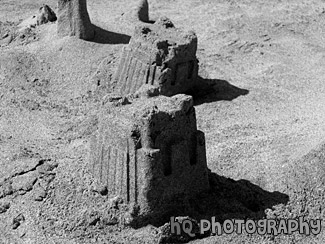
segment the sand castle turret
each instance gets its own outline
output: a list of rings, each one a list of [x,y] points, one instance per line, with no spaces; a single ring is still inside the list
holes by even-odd
[[[75,36],[78,38],[85,40],[89,40],[93,39],[95,34],[93,25],[91,23],[87,9],[87,4],[86,0],[58,0],[58,18],[57,29],[58,35],[62,37],[67,36]]]
[[[119,65],[115,74],[115,78],[120,94],[125,95],[129,93],[133,93],[140,89],[141,86],[147,84],[155,86],[161,95],[165,95],[169,96],[186,92],[196,85],[198,73],[198,61],[196,57],[197,45],[197,38],[194,32],[185,32],[174,27],[173,23],[168,18],[162,18],[152,25],[141,25],[136,28],[135,32],[130,41],[129,45],[123,49]]]
[[[137,19],[143,22],[149,22],[149,5],[147,0],[139,0],[136,6],[135,12],[136,16],[136,20]]]
[[[137,204],[140,208],[140,215],[149,216],[159,213],[160,209],[165,209],[172,206],[176,199],[180,197],[192,196],[209,188],[206,158],[204,133],[197,130],[195,111],[191,96],[180,94],[172,97],[158,96],[147,99],[137,99],[125,105],[114,105],[114,101],[110,102],[103,107],[99,120],[99,129],[91,142],[92,162],[92,167],[95,178],[103,185],[107,187],[109,197],[120,196],[127,202]]]

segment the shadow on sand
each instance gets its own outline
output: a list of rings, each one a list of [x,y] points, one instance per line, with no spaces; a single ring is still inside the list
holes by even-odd
[[[265,210],[270,209],[274,206],[280,204],[286,204],[289,200],[289,196],[283,193],[277,192],[269,192],[254,184],[246,180],[240,180],[236,181],[232,179],[217,175],[216,173],[209,172],[209,181],[210,187],[209,191],[200,194],[192,198],[188,198],[183,195],[175,198],[171,204],[169,209],[162,209],[159,212],[159,216],[153,216],[149,219],[139,219],[131,225],[136,228],[142,227],[149,222],[151,224],[158,227],[169,221],[171,216],[188,216],[197,220],[206,219],[210,221],[212,217],[216,217],[216,221],[222,222],[227,219],[252,219],[257,220],[265,218]]]
[[[217,79],[205,79],[199,76],[199,82],[200,86],[199,86],[194,89],[189,91],[188,94],[193,96],[195,105],[199,105],[204,103],[208,103],[212,102],[225,100],[227,101],[231,101],[235,99],[240,96],[246,95],[250,92],[248,90],[240,88],[230,84],[228,81]]]
[[[93,42],[103,44],[128,44],[130,40],[131,36],[124,34],[112,32],[108,31],[97,26],[94,26],[95,32],[95,36],[93,40],[90,41]]]
[[[160,239],[160,243],[186,243],[191,240],[204,238],[212,235],[209,231],[203,234],[201,234],[197,224],[203,219],[211,221],[214,216],[216,221],[222,225],[225,220],[254,220],[256,221],[266,219],[266,209],[272,209],[273,206],[280,204],[286,204],[289,200],[289,196],[279,192],[268,192],[246,180],[240,180],[236,181],[226,177],[220,176],[214,173],[209,173],[210,191],[200,194],[194,199],[189,199],[187,204],[170,211],[169,216],[190,216],[185,218],[192,221],[194,227],[193,230],[194,235],[192,238],[183,232],[180,236],[170,232],[170,218],[168,224],[163,226],[163,234]]]

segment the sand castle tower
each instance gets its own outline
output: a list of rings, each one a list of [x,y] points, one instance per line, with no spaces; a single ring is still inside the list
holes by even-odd
[[[206,158],[204,133],[197,130],[195,112],[192,97],[182,94],[171,97],[159,96],[148,98],[137,99],[125,105],[117,105],[110,101],[103,107],[99,119],[99,129],[91,142],[92,162],[92,167],[94,175],[102,185],[107,186],[109,197],[120,196],[127,202],[135,203],[139,206],[141,215],[153,215],[157,213],[158,209],[170,207],[177,197],[192,196],[209,188]]]
[[[136,19],[137,19],[143,22],[149,22],[149,5],[147,0],[139,0],[136,6],[135,11]]]
[[[196,84],[198,73],[198,61],[196,57],[197,45],[197,38],[194,32],[185,32],[174,27],[173,23],[168,18],[162,18],[152,25],[142,25],[137,27],[134,34],[131,39],[129,45],[123,49],[119,65],[114,78],[120,93],[123,95],[136,92],[142,85],[147,84],[153,85],[159,90],[159,94],[169,96],[185,92],[194,87]]]
[[[67,36],[75,36],[78,38],[85,40],[90,40],[94,38],[94,28],[90,21],[89,15],[87,9],[87,4],[86,0],[58,0],[58,18],[57,29],[58,35],[62,37]]]

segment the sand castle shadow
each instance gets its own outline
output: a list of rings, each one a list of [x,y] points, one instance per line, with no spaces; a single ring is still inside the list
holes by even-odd
[[[210,190],[202,193],[193,198],[188,198],[181,196],[175,199],[175,205],[158,218],[148,221],[155,226],[160,226],[170,221],[171,216],[188,216],[199,221],[202,219],[211,220],[212,217],[216,217],[216,221],[223,223],[224,220],[229,219],[238,219],[242,220],[249,219],[257,220],[264,219],[266,216],[265,210],[270,209],[274,206],[280,204],[286,204],[289,200],[289,196],[283,193],[277,192],[269,192],[254,184],[246,180],[240,180],[236,181],[232,179],[210,172],[209,175]],[[132,226],[136,228],[141,227],[141,220]],[[143,223],[147,223],[145,219]]]
[[[263,219],[265,216],[265,210],[279,204],[285,204],[289,201],[289,196],[283,193],[277,192],[269,192],[254,184],[246,180],[240,180],[236,181],[232,179],[217,175],[216,173],[209,173],[209,180],[211,188],[209,192],[204,193],[195,201],[191,203],[197,211],[196,215],[200,218],[204,218],[208,219],[215,216],[221,221],[231,218],[240,219]]]
[[[93,40],[90,41],[103,44],[128,44],[130,40],[131,36],[124,34],[112,32],[106,30],[98,26],[94,26],[95,32],[95,36]]]
[[[218,79],[205,79],[201,77],[198,77],[200,86],[188,92],[188,94],[193,96],[195,105],[199,105],[204,103],[208,103],[222,100],[231,101],[236,98],[243,95],[247,95],[249,92],[248,90],[240,88],[230,84],[229,82],[224,80]]]

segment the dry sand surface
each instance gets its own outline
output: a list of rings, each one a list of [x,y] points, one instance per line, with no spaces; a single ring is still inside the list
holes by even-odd
[[[324,218],[325,198],[324,188],[325,130],[325,2],[321,0],[237,0],[163,0],[150,0],[150,19],[154,20],[161,16],[168,16],[177,27],[196,32],[199,42],[198,47],[199,71],[200,79],[214,84],[211,90],[195,97],[195,105],[198,127],[205,133],[208,165],[212,172],[213,192],[201,202],[197,199],[196,206],[202,216],[216,216],[222,220],[228,218],[291,218],[303,216],[307,219]],[[127,44],[137,22],[130,19],[133,2],[122,0],[88,1],[89,14],[99,33],[93,41],[84,41],[69,37],[57,38],[55,22],[34,28],[24,33],[17,33],[17,25],[37,12],[42,3],[47,4],[57,12],[55,0],[32,1],[0,0],[0,243],[153,243],[162,242],[162,227],[150,225],[134,228],[121,223],[123,209],[116,200],[109,200],[94,190],[92,177],[88,169],[88,152],[90,135],[97,129],[97,112],[102,96],[113,91],[115,85],[110,82],[118,64],[121,48]],[[261,236],[244,234],[240,235],[206,236],[193,240],[183,239],[195,243],[325,243],[325,236],[323,231],[318,235],[269,235]]]

